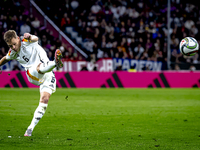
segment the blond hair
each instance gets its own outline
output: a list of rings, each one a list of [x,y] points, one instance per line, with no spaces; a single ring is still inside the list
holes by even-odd
[[[14,38],[17,38],[18,37],[15,31],[13,30],[9,30],[5,32],[4,37],[4,41],[7,43],[12,42],[10,41]]]

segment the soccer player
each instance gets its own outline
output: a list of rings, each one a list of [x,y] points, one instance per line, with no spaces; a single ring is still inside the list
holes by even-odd
[[[35,127],[43,116],[47,108],[49,99],[52,93],[56,92],[56,79],[54,74],[52,70],[56,67],[57,69],[63,67],[63,64],[61,60],[62,56],[62,54],[60,50],[58,48],[55,52],[55,59],[56,60],[52,61],[49,60],[45,51],[38,43],[38,37],[29,33],[24,33],[24,35],[20,37],[18,36],[14,30],[8,30],[4,35],[4,39],[7,44],[10,48],[6,56],[3,57],[0,61],[0,66],[4,65],[6,63],[11,60],[15,59],[25,68],[27,77],[29,81],[30,82],[36,85],[40,86],[40,99],[39,104],[36,110],[35,110],[33,118],[31,122],[24,135],[25,136],[32,136],[32,133]]]

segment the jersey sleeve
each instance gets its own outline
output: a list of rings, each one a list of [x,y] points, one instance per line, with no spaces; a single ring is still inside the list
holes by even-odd
[[[22,43],[24,43],[24,45],[28,45],[36,43],[38,43],[38,40],[37,42],[33,42],[30,40],[23,38],[23,36],[20,37]]]
[[[15,52],[11,49],[10,48],[6,56],[7,61],[8,60],[12,60],[15,59]]]

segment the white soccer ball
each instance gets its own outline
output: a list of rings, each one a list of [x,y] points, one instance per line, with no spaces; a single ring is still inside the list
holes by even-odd
[[[186,38],[182,39],[179,45],[180,51],[183,55],[189,56],[193,56],[194,55],[198,52],[199,48],[199,45],[196,39],[192,37],[184,37]]]

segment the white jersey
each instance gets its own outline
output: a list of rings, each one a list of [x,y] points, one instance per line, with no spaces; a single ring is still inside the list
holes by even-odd
[[[33,43],[25,39],[22,39],[21,37],[21,44],[20,51],[18,52],[13,51],[15,50],[10,49],[6,56],[7,61],[8,60],[11,60],[16,59],[27,71],[30,67],[35,66],[39,65],[38,64],[43,62],[45,63],[49,61],[48,57],[47,57],[46,53],[42,47],[37,43],[39,42],[33,42]]]

